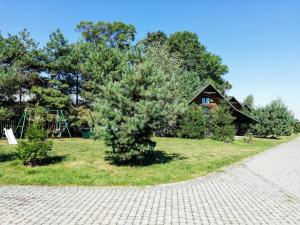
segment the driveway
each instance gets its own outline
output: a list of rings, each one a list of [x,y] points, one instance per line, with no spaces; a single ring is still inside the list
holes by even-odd
[[[0,224],[123,224],[211,224],[215,225],[222,224],[300,224],[300,138],[279,146],[242,163],[229,168],[225,172],[217,173],[190,181],[167,185],[161,185],[143,188],[125,187],[126,188],[102,187],[48,187],[26,186],[0,186]]]

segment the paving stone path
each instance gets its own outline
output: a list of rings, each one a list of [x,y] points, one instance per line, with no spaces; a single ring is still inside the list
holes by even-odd
[[[223,172],[214,174],[193,180],[174,184],[153,186],[144,188],[78,187],[48,187],[26,186],[0,186],[0,225],[13,224],[116,224],[212,224],[300,224],[300,138],[279,146],[241,164],[232,167]]]

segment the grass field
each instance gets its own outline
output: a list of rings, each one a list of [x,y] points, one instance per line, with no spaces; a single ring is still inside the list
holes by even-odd
[[[49,165],[38,167],[26,167],[18,160],[14,156],[15,147],[10,146],[3,140],[0,141],[0,184],[45,185],[98,185],[102,186],[121,185],[146,185],[182,181],[204,175],[211,172],[272,147],[292,139],[296,136],[284,137],[278,140],[266,139],[254,139],[253,144],[245,144],[242,140],[238,140],[231,144],[227,144],[208,139],[200,140],[196,140],[173,138],[155,138],[158,145],[158,149],[163,151],[168,155],[163,157],[163,162],[144,167],[136,166],[117,166],[111,165],[103,159],[104,153],[107,148],[101,141],[97,141],[82,139],[66,139],[54,141],[54,146],[53,157]]]

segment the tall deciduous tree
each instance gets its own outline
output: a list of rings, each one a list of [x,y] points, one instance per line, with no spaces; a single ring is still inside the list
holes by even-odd
[[[202,73],[203,75],[203,69],[201,65],[201,56],[204,52],[205,51],[205,47],[199,42],[198,36],[194,33],[189,32],[185,31],[186,32],[176,32],[170,35],[168,42],[169,46],[171,52],[175,52],[180,54],[179,55],[184,63],[183,62],[183,67],[185,70],[197,72],[200,77]]]
[[[224,93],[232,87],[230,83],[223,78],[223,77],[227,72],[228,74],[228,67],[222,63],[222,58],[219,56],[211,53],[207,51],[205,51],[201,56],[201,62],[203,74],[201,75],[202,74],[199,75],[201,80],[207,80],[215,84],[216,87]]]
[[[211,53],[206,50],[205,46],[201,44],[197,35],[197,34],[185,31],[186,32],[176,32],[170,35],[168,42],[169,47],[171,52],[176,52],[181,58],[183,62],[183,67],[185,70],[195,72],[201,81],[204,82],[208,80],[216,85],[218,89],[222,90],[223,92],[232,87],[222,76],[228,72],[228,67],[222,63],[222,59],[218,56]]]
[[[174,53],[170,53],[167,46],[164,44],[155,43],[157,44],[146,47],[145,57],[145,61],[150,60],[154,67],[159,70],[163,72],[163,76],[168,76],[173,85],[169,87],[169,91],[168,95],[173,97],[168,100],[174,101],[172,98],[179,100],[178,104],[182,106],[179,110],[172,112],[174,113],[167,114],[160,120],[156,122],[155,130],[155,134],[162,136],[172,136],[176,135],[176,130],[178,123],[178,117],[183,113],[187,104],[187,99],[185,95],[186,85],[185,81],[186,80],[182,79],[184,71],[181,66],[182,62]],[[164,83],[160,85],[165,85]]]
[[[163,32],[162,31],[158,31],[156,32],[148,32],[146,38],[142,40],[142,42],[146,47],[151,46],[163,45],[167,43],[168,39],[167,35]]]
[[[80,32],[82,36],[86,42],[91,42],[97,44],[104,44],[108,47],[112,47],[112,48],[116,47],[122,50],[128,49],[132,41],[134,40],[136,31],[135,26],[127,24],[120,22],[114,22],[112,23],[101,21],[94,23],[90,21],[81,21],[77,26],[77,31]]]

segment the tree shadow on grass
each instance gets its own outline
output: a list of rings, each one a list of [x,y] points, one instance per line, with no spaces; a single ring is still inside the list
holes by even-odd
[[[172,161],[181,160],[185,159],[187,158],[177,153],[167,153],[161,150],[156,150],[152,152],[151,151],[148,155],[147,154],[143,160],[132,160],[120,163],[121,162],[115,162],[111,159],[109,158],[105,158],[110,161],[111,164],[119,166],[126,166],[139,167],[148,166],[156,164],[163,164],[168,163]]]
[[[47,165],[60,163],[66,159],[68,157],[65,155],[56,155],[52,156],[49,156],[41,162],[40,166],[45,166]],[[16,152],[1,152],[0,150],[0,163],[2,162],[6,162],[16,160],[17,158]]]
[[[177,153],[167,153],[161,150],[156,150],[152,152],[146,157],[147,158],[143,161],[143,165],[145,166],[155,164],[163,164],[168,163],[172,161],[181,160],[185,159],[187,158]]]
[[[3,162],[12,161],[16,159],[16,157],[15,153],[4,152],[0,152],[0,162]]]
[[[56,155],[54,156],[50,156],[45,159],[41,162],[40,166],[46,166],[48,165],[60,163],[64,161],[67,157],[66,155]]]

